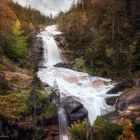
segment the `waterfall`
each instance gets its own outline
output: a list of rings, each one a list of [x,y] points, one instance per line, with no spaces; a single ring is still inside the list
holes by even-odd
[[[56,43],[54,39],[54,36],[57,35],[61,34],[61,32],[59,32],[56,30],[56,26],[55,25],[53,26],[46,27],[44,31],[42,31],[39,35],[38,33],[38,37],[41,37],[43,42],[44,48],[44,58],[43,65],[46,66],[52,66],[60,62],[62,62],[61,55],[60,57],[60,52],[59,48],[58,48]]]
[[[98,116],[102,114],[102,110],[108,110],[113,109],[105,103],[105,98],[106,98],[113,95],[108,95],[106,94],[110,89],[114,87],[111,80],[99,77],[93,77],[86,73],[76,71],[64,68],[59,68],[53,67],[53,65],[62,61],[60,52],[53,37],[56,35],[60,35],[62,33],[58,31],[57,32],[57,27],[53,25],[54,26],[48,26],[45,30],[41,32],[38,36],[42,38],[43,42],[43,46],[46,51],[44,53],[45,62],[44,60],[44,66],[47,66],[47,68],[40,68],[38,72],[38,76],[43,83],[47,84],[52,87],[53,87],[54,83],[54,81],[57,81],[60,93],[64,94],[60,96],[72,96],[84,106],[88,112],[88,118],[91,125],[93,124],[97,117]],[[62,110],[59,111],[63,112]]]
[[[67,119],[67,115],[64,109],[65,108],[59,108],[58,111],[58,116],[59,124],[60,136],[60,140],[68,140],[68,137],[66,133],[67,133],[68,124]]]

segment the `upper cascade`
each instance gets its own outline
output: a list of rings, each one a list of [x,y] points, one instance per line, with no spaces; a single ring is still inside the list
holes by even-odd
[[[40,11],[43,14],[47,16],[52,16],[54,17],[58,15],[58,13],[62,11],[63,12],[64,12],[68,11],[71,7],[71,6],[76,4],[81,1],[77,0],[38,0],[40,1],[34,0],[13,0],[13,1],[18,3],[19,4],[23,6],[30,6],[30,7]]]
[[[43,42],[44,48],[44,58],[43,65],[47,67],[48,66],[52,66],[58,63],[62,62],[61,55],[60,51],[54,39],[54,36],[59,35],[62,33],[58,31],[57,30],[57,26],[55,25],[51,25],[53,26],[49,26],[45,28],[45,30],[38,34],[38,37],[41,37]]]

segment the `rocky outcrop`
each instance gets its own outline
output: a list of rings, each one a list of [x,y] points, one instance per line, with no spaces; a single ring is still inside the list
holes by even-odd
[[[72,97],[66,97],[62,99],[60,105],[61,103],[61,105],[65,110],[68,116],[69,123],[72,123],[73,121],[82,120],[86,119],[88,114],[87,110],[83,107],[83,105]]]
[[[119,113],[123,116],[127,116],[133,118],[135,118],[139,116],[140,114],[140,88],[136,88],[138,89],[133,89],[129,91],[124,93],[120,96],[116,105],[116,107]]]
[[[59,35],[55,37],[56,42],[58,46],[61,50],[61,53],[63,57],[63,60],[65,60],[65,62],[73,60],[72,59],[72,51],[68,48],[68,44],[63,34],[61,35]]]
[[[108,94],[117,94],[118,92],[122,92],[124,89],[133,87],[135,84],[135,82],[133,80],[129,79],[130,80],[125,80],[121,82],[120,82],[117,84],[111,89],[106,93]]]
[[[32,40],[31,47],[31,54],[30,55],[32,59],[31,58],[32,62],[32,66],[33,65],[37,67],[43,67],[43,64],[42,63],[44,58],[43,55],[44,50],[43,47],[41,38],[38,38],[34,36]]]
[[[68,63],[62,62],[60,63],[59,63],[55,65],[54,66],[54,67],[58,67],[63,68],[72,69],[73,67],[73,63]]]
[[[105,101],[107,104],[108,105],[113,106],[116,102],[118,98],[119,97],[108,97],[110,98],[106,98]]]

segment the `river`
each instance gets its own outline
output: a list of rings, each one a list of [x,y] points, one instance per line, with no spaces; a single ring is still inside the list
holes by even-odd
[[[38,76],[41,80],[43,83],[48,84],[48,85],[53,87],[55,81],[57,84],[61,93],[63,93],[64,94],[60,97],[67,96],[72,96],[81,103],[82,103],[85,108],[87,109],[88,113],[88,117],[90,124],[93,124],[97,116],[101,115],[103,110],[109,110],[113,108],[109,106],[105,103],[105,98],[110,95],[105,94],[110,90],[110,89],[114,87],[110,79],[108,79],[97,77],[93,77],[86,73],[76,71],[64,68],[57,68],[52,65],[54,65],[60,62],[63,62],[61,54],[61,52],[58,47],[55,41],[54,36],[59,35],[62,33],[57,30],[57,25],[52,25],[47,27],[41,32],[37,35],[42,39],[43,43],[44,51],[44,60],[41,64],[46,67],[40,68],[38,72]]]

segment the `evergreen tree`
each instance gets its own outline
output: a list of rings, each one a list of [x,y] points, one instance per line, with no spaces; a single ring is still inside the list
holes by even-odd
[[[21,29],[21,25],[19,20],[17,19],[16,23],[15,24],[12,29],[12,35],[10,39],[11,53],[11,57],[15,60],[19,59],[20,58],[24,58],[26,56],[27,52],[27,37],[23,35],[23,31]]]

